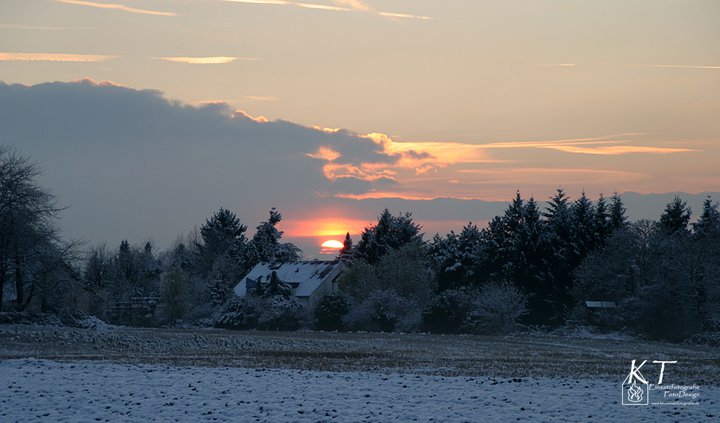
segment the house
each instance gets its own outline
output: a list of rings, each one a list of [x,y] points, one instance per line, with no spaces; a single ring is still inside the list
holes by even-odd
[[[305,261],[281,263],[275,263],[263,262],[258,264],[235,286],[234,291],[237,296],[242,297],[257,287],[258,283],[269,281],[274,271],[281,281],[292,287],[295,296],[306,305],[312,306],[325,294],[338,292],[338,280],[346,269],[346,265],[339,261],[315,261]]]

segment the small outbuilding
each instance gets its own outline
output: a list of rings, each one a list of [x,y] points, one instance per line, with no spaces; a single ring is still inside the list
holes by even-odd
[[[234,291],[237,296],[242,297],[256,289],[258,285],[270,280],[274,271],[281,281],[293,288],[295,296],[307,306],[313,306],[323,295],[338,292],[338,280],[347,268],[345,264],[339,261],[319,261],[304,261],[281,263],[262,262],[258,264],[235,286]]]

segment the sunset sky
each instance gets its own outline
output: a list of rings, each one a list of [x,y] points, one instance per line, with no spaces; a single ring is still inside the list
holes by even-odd
[[[44,182],[67,207],[62,222],[68,234],[92,242],[154,239],[162,246],[201,223],[220,206],[232,209],[253,229],[273,205],[284,213],[283,230],[312,256],[319,254],[321,241],[360,231],[384,208],[413,211],[428,233],[458,229],[466,221],[484,222],[502,209],[517,190],[544,201],[561,185],[575,198],[583,189],[594,199],[601,192],[659,193],[720,191],[720,0],[466,0],[302,0],[2,0],[0,10],[0,141],[41,162]]]

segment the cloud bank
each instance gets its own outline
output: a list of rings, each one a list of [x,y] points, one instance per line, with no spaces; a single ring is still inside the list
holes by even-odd
[[[537,140],[467,143],[459,142],[398,142],[381,133],[358,134],[342,129],[309,127],[281,120],[271,121],[215,101],[195,107],[166,99],[159,91],[134,89],[107,82],[85,80],[68,83],[56,82],[29,86],[0,83],[0,141],[39,161],[45,172],[43,182],[69,206],[64,223],[83,239],[115,241],[127,237],[138,241],[149,235],[166,243],[201,222],[221,205],[236,211],[251,227],[264,218],[268,208],[277,205],[289,220],[306,223],[290,227],[296,236],[345,230],[358,231],[371,222],[382,207],[389,206],[415,211],[418,218],[427,222],[453,222],[459,225],[465,220],[483,221],[498,213],[516,189],[544,200],[558,186],[591,193],[646,189],[655,179],[652,169],[622,165],[618,158],[665,157],[681,154],[700,154],[695,148],[650,144],[638,133],[554,140]],[[429,223],[428,231],[446,230]]]

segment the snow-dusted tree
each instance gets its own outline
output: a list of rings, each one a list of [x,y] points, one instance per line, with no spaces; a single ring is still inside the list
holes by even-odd
[[[436,234],[428,247],[428,254],[437,273],[438,283],[438,289],[442,291],[451,288],[478,284],[480,275],[479,271],[485,251],[481,231],[471,222],[464,226],[459,235],[452,231],[444,237]]]
[[[720,213],[717,202],[714,203],[709,195],[703,202],[703,209],[698,221],[693,224],[693,233],[696,238],[706,238],[720,235]]]
[[[97,291],[106,287],[110,282],[112,278],[112,257],[106,245],[102,244],[91,247],[87,255],[86,263],[83,275],[83,284],[84,288],[90,291]]]
[[[239,278],[243,275],[248,268],[247,261],[248,251],[246,234],[247,226],[242,224],[234,213],[222,207],[200,228],[200,238],[195,246],[197,252],[198,262],[197,271],[204,277],[208,284],[208,290],[214,306],[224,303],[230,295],[230,291]]]
[[[546,220],[542,240],[545,251],[543,275],[543,280],[536,291],[537,297],[533,298],[533,307],[531,311],[530,320],[537,323],[559,323],[571,302],[572,273],[578,263],[579,249],[574,234],[572,213],[568,198],[563,189],[558,189],[556,194],[551,198],[546,211],[543,215]]]
[[[256,288],[241,298],[232,298],[225,304],[221,313],[215,320],[215,326],[233,329],[290,330],[295,330],[305,323],[306,315],[303,305],[293,294],[293,290],[290,285],[280,280],[274,271],[267,280],[260,280]]]
[[[147,241],[142,250],[137,253],[137,261],[139,276],[137,291],[142,295],[155,295],[158,293],[160,286],[160,276],[161,272],[158,260],[154,253],[152,243]]]
[[[338,259],[344,262],[348,262],[352,260],[353,254],[353,244],[352,239],[349,232],[347,232],[345,238],[343,242],[343,246],[338,255]]]
[[[135,288],[138,284],[139,278],[139,271],[136,251],[132,248],[127,240],[122,240],[120,245],[117,250],[113,262],[114,275],[112,284],[110,288],[110,302],[113,303],[117,301],[126,300],[130,297],[136,294]]]
[[[361,259],[371,264],[377,262],[382,256],[407,244],[414,242],[422,242],[422,233],[420,233],[421,227],[414,222],[411,213],[401,213],[396,216],[392,215],[386,207],[382,212],[378,219],[378,223],[365,228],[357,245],[354,251],[354,258]]]
[[[520,193],[516,192],[515,197],[509,205],[502,216],[497,216],[489,222],[488,227],[484,232],[484,237],[487,244],[488,257],[483,267],[486,274],[485,279],[506,278],[513,274],[518,263],[521,233],[524,225],[524,211],[525,205]]]
[[[201,226],[200,233],[200,241],[196,246],[199,257],[199,269],[201,273],[209,274],[215,265],[215,261],[224,256],[239,262],[242,258],[247,240],[245,233],[248,227],[242,224],[235,214],[231,211],[221,207],[211,218],[207,219],[205,224]]]
[[[84,271],[82,277],[83,287],[89,294],[89,312],[94,315],[104,318],[107,307],[108,295],[108,289],[113,283],[114,278],[113,257],[107,247],[103,244],[92,247],[87,254]]]
[[[173,266],[165,273],[163,283],[163,288],[161,292],[161,298],[164,305],[165,315],[166,319],[172,322],[184,317],[188,311],[190,304],[190,295],[189,278],[186,272],[179,266]]]
[[[523,223],[520,227],[516,237],[516,253],[513,260],[512,273],[505,276],[505,280],[512,282],[529,296],[530,305],[542,309],[545,305],[542,301],[545,287],[543,283],[547,274],[546,265],[546,245],[543,241],[544,223],[540,216],[540,208],[532,196],[526,203],[523,209]]]
[[[654,254],[648,249],[652,246],[642,240],[651,234],[641,234],[649,227],[642,222],[639,225],[631,225],[625,230],[616,231],[608,240],[606,246],[598,250],[586,258],[576,272],[576,282],[573,292],[578,304],[582,305],[584,301],[619,301],[625,298],[635,295],[641,286],[646,283],[646,279],[650,272],[648,258]]]
[[[383,256],[373,266],[362,260],[356,260],[351,268],[339,281],[341,289],[352,297],[357,306],[347,317],[347,326],[354,329],[375,330],[404,330],[417,329],[421,323],[421,312],[434,293],[434,275],[429,271],[423,244],[417,240]],[[379,312],[385,306],[392,307],[392,318]]]
[[[611,228],[614,230],[622,228],[627,224],[626,208],[625,208],[620,195],[616,191],[610,198],[609,216]]]
[[[437,294],[424,309],[422,314],[423,322],[423,327],[430,332],[439,333],[456,333],[464,331],[467,328],[464,326],[473,307],[473,303],[478,293],[477,288],[465,287],[455,288],[447,289]]]
[[[686,202],[682,200],[679,196],[675,196],[666,206],[664,211],[660,218],[659,225],[660,229],[665,233],[675,235],[684,235],[688,234],[688,226],[691,216],[691,211]]]
[[[478,294],[474,298],[465,325],[466,330],[475,333],[509,333],[515,329],[518,319],[527,312],[527,298],[515,285],[505,282],[501,283],[493,282],[483,286]]]
[[[343,326],[352,330],[380,331],[384,332],[417,330],[421,323],[421,314],[416,303],[408,300],[390,289],[382,289],[371,292],[369,296],[350,310],[343,318]]]
[[[594,228],[595,234],[594,238],[596,239],[598,248],[605,245],[607,239],[614,230],[611,220],[607,202],[603,194],[601,193],[595,207],[595,211]]]
[[[581,260],[599,244],[596,227],[597,219],[594,205],[587,197],[584,191],[581,196],[571,205],[571,219],[573,234],[573,239],[576,249],[574,252],[577,262]]]
[[[626,229],[614,232],[606,246],[589,255],[577,271],[574,293],[578,306],[584,310],[582,302],[588,300],[615,301],[619,307],[598,321],[595,315],[593,323],[619,327],[624,325],[651,337],[675,340],[681,340],[701,331],[715,329],[720,321],[720,279],[714,270],[718,268],[720,252],[716,242],[707,244],[700,240],[665,232],[657,222],[642,220],[628,225]],[[662,321],[646,319],[647,315],[663,315]]]
[[[255,234],[250,242],[252,249],[252,265],[261,262],[286,262],[297,261],[301,256],[301,251],[298,247],[291,243],[279,243],[284,233],[276,228],[282,219],[282,214],[273,207],[270,211],[268,220],[262,223],[258,226]]]
[[[323,295],[315,307],[314,314],[315,329],[326,331],[344,330],[343,319],[351,309],[351,301],[349,297],[342,293]]]
[[[14,280],[16,301],[19,308],[25,303],[26,283],[25,274],[32,262],[50,249],[59,247],[59,240],[55,228],[55,221],[60,210],[52,194],[38,185],[35,180],[39,173],[38,167],[27,158],[19,155],[8,147],[0,146],[0,309],[3,302],[3,295],[6,282],[10,279]]]

